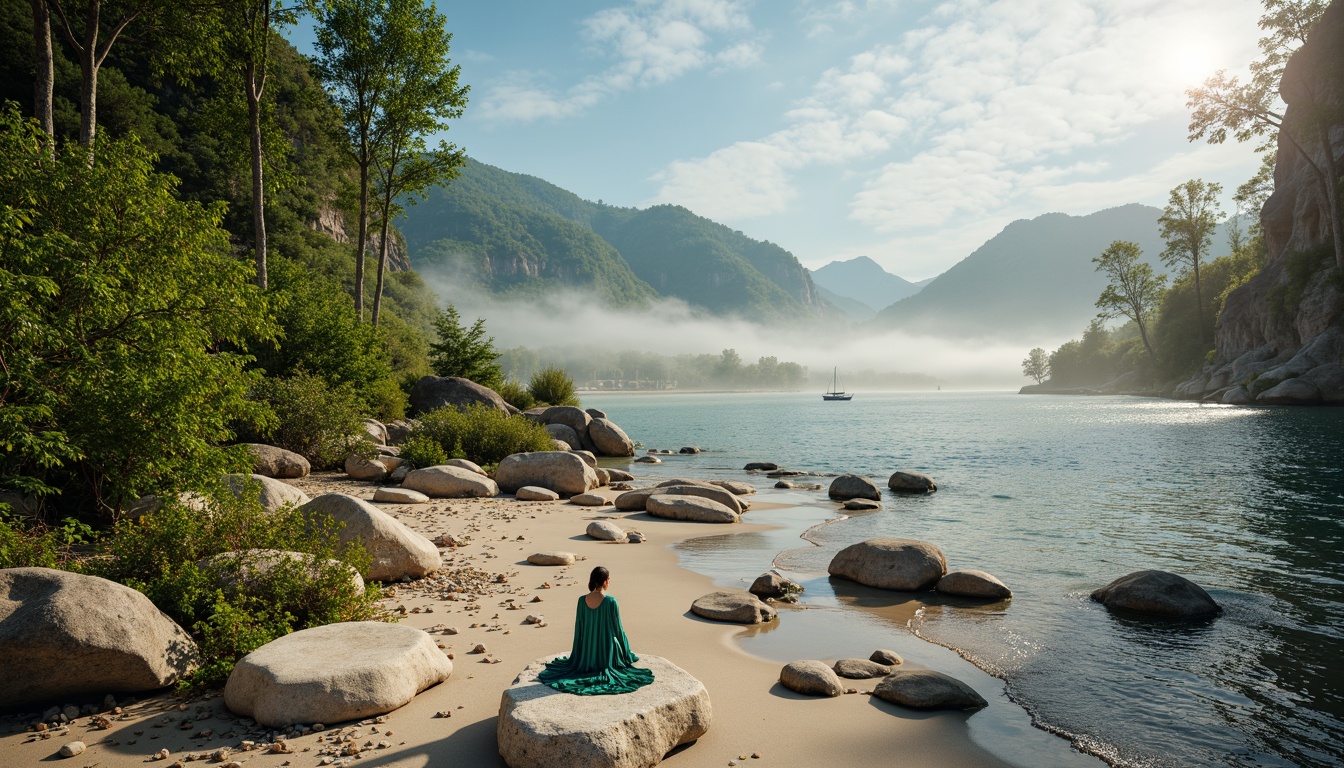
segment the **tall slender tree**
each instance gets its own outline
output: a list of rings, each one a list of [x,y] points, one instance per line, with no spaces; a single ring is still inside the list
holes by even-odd
[[[53,140],[55,135],[53,102],[54,84],[54,62],[51,29],[51,10],[46,0],[30,0],[33,17],[34,41],[34,114],[49,141]]]
[[[368,235],[371,178],[381,140],[377,133],[388,96],[389,71],[396,63],[379,48],[379,41],[385,37],[387,0],[324,0],[315,10],[318,72],[341,112],[352,155],[358,170],[358,194],[359,204],[353,296],[356,316],[362,321],[364,316],[365,263]]]
[[[399,200],[413,205],[425,190],[454,178],[465,161],[464,151],[442,141],[432,151],[427,145],[427,136],[449,129],[447,121],[461,116],[469,87],[459,85],[460,66],[451,65],[448,56],[452,35],[445,30],[446,18],[423,0],[389,0],[385,27],[377,48],[393,62],[388,72],[387,101],[376,119],[373,133],[377,138],[374,167],[380,228],[378,265],[371,320],[374,326],[379,322],[392,219],[403,211]]]
[[[1200,262],[1206,259],[1221,213],[1218,197],[1222,191],[1221,185],[1193,178],[1171,190],[1169,201],[1159,220],[1160,232],[1167,246],[1160,256],[1168,267],[1192,271],[1196,295],[1196,319],[1201,341],[1209,341],[1208,327],[1205,321],[1200,278]]]
[[[1166,275],[1155,275],[1150,265],[1140,260],[1142,253],[1137,243],[1127,241],[1115,241],[1093,260],[1097,270],[1106,274],[1109,282],[1095,304],[1101,311],[1097,317],[1104,319],[1122,316],[1134,321],[1137,325],[1150,362],[1156,367],[1156,356],[1148,334],[1149,319],[1160,303],[1166,281]]]

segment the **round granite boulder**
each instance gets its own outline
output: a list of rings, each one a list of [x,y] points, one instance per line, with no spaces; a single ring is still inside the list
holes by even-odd
[[[897,471],[891,475],[888,481],[888,489],[898,493],[930,493],[937,490],[937,485],[930,476],[921,473],[908,471]]]
[[[299,454],[271,445],[250,443],[245,444],[252,456],[254,464],[252,473],[273,478],[293,479],[307,476],[311,469],[310,462]]]
[[[723,488],[705,483],[685,485],[674,485],[660,484],[656,490],[660,494],[683,496],[695,496],[712,500],[728,508],[739,515],[750,507],[750,502]]]
[[[231,474],[223,476],[223,484],[236,496],[241,496],[248,487],[255,492],[260,503],[266,510],[277,511],[287,506],[301,506],[309,501],[309,497],[300,490],[281,481],[257,474]]]
[[[834,478],[827,493],[832,500],[845,501],[856,498],[874,500],[880,500],[881,496],[880,492],[876,485],[868,478],[852,474],[844,474]]]
[[[707,691],[697,679],[662,657],[641,654],[638,666],[654,672],[654,682],[635,691],[621,695],[577,696],[558,691],[535,680],[547,663],[561,654],[536,660],[527,666],[504,692],[497,721],[497,748],[505,763],[512,768],[649,768],[661,762],[666,753],[707,733],[713,712]]]
[[[5,671],[0,677],[0,701],[5,706],[66,700],[70,697],[154,690],[173,684],[197,667],[198,650],[190,635],[164,614],[143,593],[106,579],[47,568],[0,568],[0,655]]]
[[[502,490],[507,493],[514,493],[520,488],[526,486],[538,486],[552,490],[563,496],[581,494],[598,487],[598,479],[594,469],[579,456],[567,451],[543,451],[512,454],[504,458],[499,464],[494,477]]]
[[[569,503],[580,506],[591,507],[598,507],[607,505],[609,503],[605,497],[599,494],[593,493],[574,494],[569,500]]]
[[[594,520],[586,527],[586,536],[602,541],[627,542],[627,536],[624,530],[609,520]]]
[[[881,681],[872,693],[884,701],[915,709],[945,709],[962,710],[983,708],[988,704],[974,689],[962,682],[945,674],[931,670],[896,670]]]
[[[668,519],[710,523],[737,523],[740,519],[735,511],[716,501],[696,496],[682,496],[659,493],[647,497],[646,509],[650,515]]]
[[[799,584],[783,576],[774,570],[770,570],[757,577],[753,582],[749,589],[751,593],[762,598],[780,598],[792,594],[801,593],[804,588]]]
[[[488,498],[499,495],[499,487],[495,481],[476,472],[456,466],[440,465],[411,471],[402,483],[402,487],[420,492],[434,498]]]
[[[786,687],[798,693],[808,695],[834,697],[843,694],[844,688],[835,672],[821,661],[803,660],[789,663],[782,668],[779,681]]]
[[[933,587],[946,572],[945,557],[937,547],[927,542],[906,539],[878,538],[858,543],[845,548],[835,555],[827,568],[830,574],[873,587],[902,591],[921,591]]]
[[[574,429],[564,424],[548,424],[544,427],[553,439],[568,446],[568,450],[575,450],[582,449],[583,444],[578,435]]]
[[[644,511],[649,497],[662,490],[658,488],[645,488],[625,492],[616,497],[613,502],[618,511]]]
[[[894,651],[885,649],[877,649],[870,655],[869,660],[890,667],[902,665],[904,662],[902,657]]]
[[[762,602],[752,594],[739,592],[720,591],[705,595],[692,602],[691,611],[695,614],[709,620],[743,624],[760,624],[775,620],[777,616],[774,608]]]
[[[241,658],[230,675],[223,691],[228,710],[268,727],[315,723],[339,723],[389,712],[407,704],[421,691],[448,678],[454,666],[426,632],[406,626],[373,621],[336,623],[295,632],[272,641]]]
[[[588,434],[598,453],[605,456],[624,457],[634,456],[635,451],[635,444],[620,427],[604,417],[593,418],[588,427]]]
[[[371,558],[369,578],[376,581],[396,581],[406,578],[417,579],[441,568],[441,558],[434,544],[399,521],[363,500],[346,494],[329,493],[312,500],[300,508],[307,516],[329,518],[341,524],[337,534],[341,546],[359,540]]]
[[[1174,618],[1201,618],[1219,614],[1222,609],[1203,588],[1179,575],[1159,570],[1143,570],[1124,576],[1093,592],[1090,597],[1109,608]]]
[[[940,593],[957,596],[984,599],[1011,599],[1012,592],[1001,580],[986,572],[978,570],[960,570],[947,573],[937,583],[935,589]]]

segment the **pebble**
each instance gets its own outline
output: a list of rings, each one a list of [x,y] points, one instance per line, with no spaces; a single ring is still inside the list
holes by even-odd
[[[85,743],[81,741],[74,741],[63,745],[59,751],[60,757],[71,757],[79,755],[85,751],[86,747]]]
[[[171,755],[168,749],[164,748],[159,751],[154,757],[154,759],[159,760],[166,760]]]

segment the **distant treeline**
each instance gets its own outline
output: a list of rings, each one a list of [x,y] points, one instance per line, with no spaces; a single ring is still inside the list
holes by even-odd
[[[725,349],[719,354],[684,354],[671,356],[650,352],[627,351],[617,352],[577,348],[538,350],[518,347],[502,351],[498,360],[506,376],[515,381],[527,381],[533,373],[548,366],[555,366],[567,372],[581,388],[619,390],[713,389],[718,390],[797,390],[809,384],[807,367],[794,362],[782,362],[775,356],[760,357],[755,363],[745,363],[735,349]]]

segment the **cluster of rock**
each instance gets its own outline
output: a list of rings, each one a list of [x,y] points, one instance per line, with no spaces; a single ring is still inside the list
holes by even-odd
[[[741,497],[755,491],[745,484],[720,485],[686,478],[674,478],[662,482],[654,487],[628,491],[616,497],[613,503],[618,511],[646,511],[651,515],[668,519],[712,523],[735,523],[740,521],[740,515],[750,508],[750,502]]]
[[[709,695],[703,684],[678,666],[661,657],[642,654],[638,665],[654,672],[654,682],[631,693],[614,696],[575,696],[554,690],[535,679],[547,663],[563,653],[536,660],[527,666],[504,692],[497,722],[498,752],[510,768],[645,768],[656,765],[675,747],[696,740],[708,731],[713,716]]]
[[[574,406],[554,406],[545,408],[534,408],[524,412],[527,417],[545,426],[555,441],[565,446],[562,450],[584,450],[601,456],[626,457],[634,456],[635,444],[620,427],[608,419],[604,413],[596,409],[585,410]]]
[[[845,687],[842,679],[882,679],[870,693],[882,700],[905,707],[924,710],[952,709],[957,710],[978,709],[987,706],[986,700],[967,684],[950,676],[931,670],[912,670],[898,669],[903,662],[899,655],[887,650],[877,650],[867,659],[841,659],[831,665],[815,660],[793,661],[781,669],[780,682],[784,687],[804,695],[834,697],[846,693],[858,693],[856,689]]]
[[[828,567],[829,574],[873,587],[899,591],[916,591],[935,590],[943,594],[980,599],[1009,599],[1012,595],[1011,590],[993,575],[977,570],[947,571],[944,554],[936,545],[919,540],[888,538],[876,538],[857,543],[844,548],[833,557]]]

